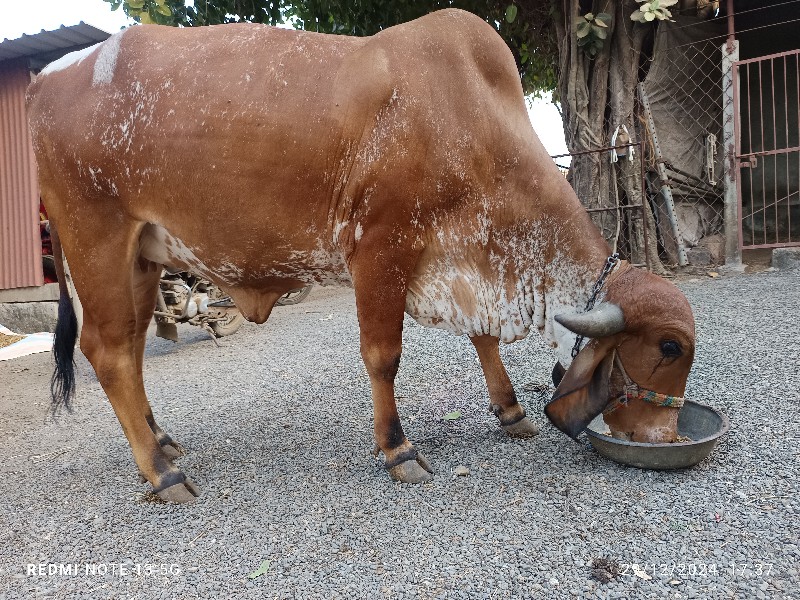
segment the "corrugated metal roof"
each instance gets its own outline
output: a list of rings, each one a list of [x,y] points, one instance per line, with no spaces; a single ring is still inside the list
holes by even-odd
[[[58,30],[48,31],[43,30],[39,33],[31,35],[24,34],[19,38],[11,40],[5,38],[0,44],[0,62],[11,59],[27,57],[33,58],[42,65],[56,59],[65,54],[67,50],[72,51],[106,40],[111,34],[81,21],[78,25],[68,26],[61,26]]]

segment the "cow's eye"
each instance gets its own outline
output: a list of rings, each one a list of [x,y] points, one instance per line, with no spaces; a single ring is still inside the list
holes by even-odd
[[[671,340],[666,340],[661,342],[660,346],[661,352],[664,357],[673,358],[681,356],[683,351],[680,345],[677,341]]]

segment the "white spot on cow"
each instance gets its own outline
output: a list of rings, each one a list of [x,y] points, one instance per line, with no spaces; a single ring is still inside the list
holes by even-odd
[[[342,231],[349,223],[349,221],[346,221],[338,223],[334,226],[333,236],[332,237],[332,241],[334,245],[338,243],[339,238]],[[312,233],[309,230],[308,233]]]
[[[112,81],[122,38],[126,30],[123,30],[113,35],[103,43],[95,63],[93,79],[93,85],[108,83]]]
[[[45,75],[66,69],[68,67],[74,64],[79,64],[87,57],[95,51],[102,43],[101,43],[76,51],[72,52],[47,65],[41,72],[40,75]]]
[[[138,81],[133,81],[125,91],[118,91],[114,93],[114,98],[121,106],[126,105],[129,109],[123,114],[114,113],[107,127],[100,137],[101,144],[113,150],[128,152],[135,149],[134,138],[138,132],[141,140],[141,128],[150,126],[153,122],[160,95],[160,89],[152,90]],[[143,144],[139,144],[139,150],[143,150]]]
[[[363,228],[361,224],[362,223],[358,223],[356,227],[355,234],[355,240],[358,241],[360,240],[363,234]]]
[[[221,263],[223,264],[214,271],[226,281],[231,282],[240,281],[244,273],[243,269],[228,260]]]

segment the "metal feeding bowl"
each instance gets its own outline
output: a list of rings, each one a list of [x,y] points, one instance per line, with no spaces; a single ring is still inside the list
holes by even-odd
[[[687,400],[678,415],[678,434],[691,441],[668,443],[646,443],[627,441],[614,438],[602,432],[609,431],[601,415],[593,420],[586,430],[592,445],[602,455],[621,464],[646,469],[664,470],[686,468],[693,466],[709,456],[718,441],[729,429],[729,420],[727,416],[708,406]]]

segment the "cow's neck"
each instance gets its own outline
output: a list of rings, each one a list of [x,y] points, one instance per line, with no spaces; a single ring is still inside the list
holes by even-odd
[[[556,313],[582,311],[608,253],[608,247],[582,208],[578,206],[576,222],[557,221],[550,217],[521,219],[492,230],[492,219],[464,220],[440,223],[426,242],[427,249],[410,282],[406,305],[406,311],[420,323],[469,336],[492,335],[508,343],[523,338],[534,327],[555,350],[564,364],[569,364],[569,352],[575,337],[553,321]]]
[[[548,345],[553,347],[562,365],[566,367],[572,362],[571,352],[575,339],[575,335],[556,323],[554,318],[556,314],[579,312],[583,311],[609,254],[610,250],[597,229],[587,218],[576,229],[566,232],[560,238],[556,236],[549,238],[550,246],[545,252],[549,259],[534,266],[533,271],[540,293],[536,295],[538,317],[535,321],[536,326]]]

